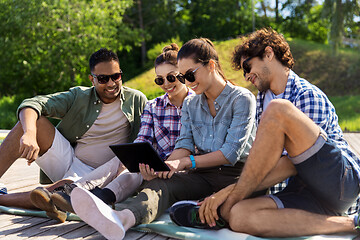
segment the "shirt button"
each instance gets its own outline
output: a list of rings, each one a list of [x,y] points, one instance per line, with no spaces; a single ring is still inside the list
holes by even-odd
[[[88,128],[89,128],[89,125],[85,126]]]
[[[96,110],[96,112],[99,112],[99,110]]]
[[[76,135],[76,139],[79,139],[78,135],[77,137]]]
[[[209,136],[212,137],[212,135]]]
[[[94,104],[98,103],[96,102],[95,100]]]

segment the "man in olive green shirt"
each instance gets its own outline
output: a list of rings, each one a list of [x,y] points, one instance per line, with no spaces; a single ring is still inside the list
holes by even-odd
[[[89,63],[91,72],[89,78],[92,83],[93,87],[74,87],[68,91],[30,98],[23,101],[17,111],[19,121],[0,146],[0,178],[19,157],[27,159],[29,166],[34,160],[54,183],[46,188],[36,189],[31,192],[0,195],[0,205],[28,208],[37,207],[47,211],[48,216],[61,221],[65,220],[66,214],[57,210],[51,202],[51,192],[67,183],[77,182],[83,179],[87,181],[95,180],[96,186],[104,187],[108,183],[124,169],[122,165],[112,152],[108,146],[114,144],[132,142],[136,137],[140,127],[140,117],[147,100],[144,94],[139,91],[122,86],[122,73],[117,55],[113,52],[106,49],[101,49],[91,55]],[[48,121],[47,117],[61,119],[56,128]]]

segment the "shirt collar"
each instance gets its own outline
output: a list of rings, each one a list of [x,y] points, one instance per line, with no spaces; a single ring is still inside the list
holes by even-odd
[[[226,101],[227,101],[227,98],[230,94],[234,85],[233,85],[228,81],[227,80],[225,87],[218,97],[213,101],[220,105]],[[207,106],[207,99],[204,93],[202,93],[201,96],[201,102],[200,100],[201,105],[203,105]]]
[[[93,90],[95,97],[95,99],[97,103],[101,103],[102,102],[98,95],[96,91],[96,89],[93,85]],[[125,100],[125,95],[123,90],[123,86],[121,86],[120,93],[120,98],[122,101],[123,103]]]

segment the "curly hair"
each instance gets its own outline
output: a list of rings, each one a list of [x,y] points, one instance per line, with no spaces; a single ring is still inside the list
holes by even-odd
[[[245,36],[241,37],[242,44],[238,45],[235,49],[233,53],[232,62],[233,67],[237,70],[239,70],[242,68],[241,63],[241,58],[258,57],[263,58],[264,53],[267,46],[269,46],[273,49],[276,59],[280,61],[282,64],[290,69],[294,66],[294,59],[290,50],[290,46],[285,39],[282,34],[277,33],[276,31],[270,28],[263,28]]]
[[[163,51],[155,60],[155,64],[154,62],[155,67],[163,63],[167,63],[173,65],[173,66],[177,66],[177,56],[179,49],[178,45],[175,43],[171,43],[171,44],[164,47],[162,51]]]

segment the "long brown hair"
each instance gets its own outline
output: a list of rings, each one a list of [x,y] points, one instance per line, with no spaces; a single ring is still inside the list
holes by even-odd
[[[179,51],[177,57],[178,60],[185,58],[191,58],[193,59],[195,63],[201,63],[205,66],[211,59],[215,61],[216,67],[216,69],[224,80],[227,81],[227,80],[223,71],[220,64],[217,52],[216,51],[213,43],[209,39],[205,38],[196,38],[198,39],[194,39],[190,40],[183,45]]]

